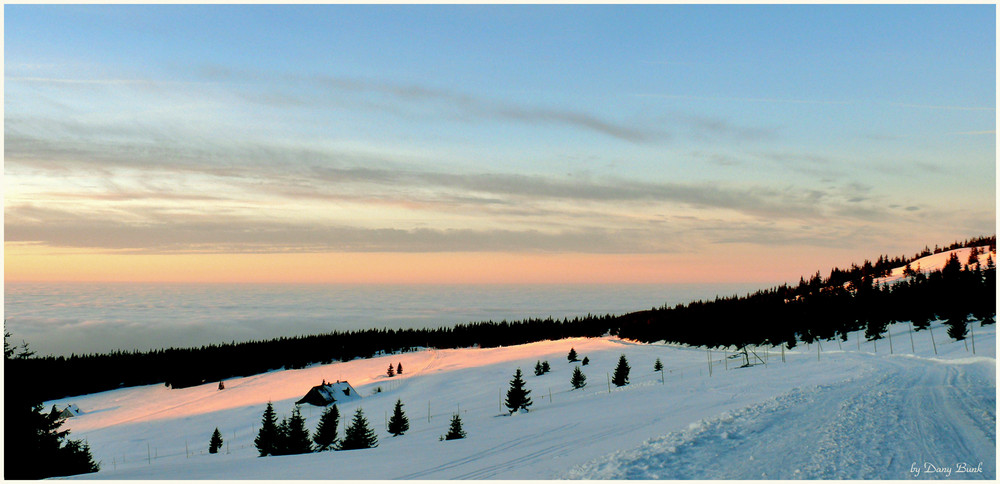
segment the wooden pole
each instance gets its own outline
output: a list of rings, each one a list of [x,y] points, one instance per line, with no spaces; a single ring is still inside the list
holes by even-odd
[[[975,348],[974,335],[974,331],[972,325],[969,326],[972,342],[972,351],[974,355],[976,353]]]
[[[607,377],[607,382],[609,394],[609,396],[611,391],[610,382],[610,375],[608,372]]]
[[[189,458],[188,442],[185,439],[185,446],[186,458]]]
[[[665,383],[664,375],[663,370],[663,369],[660,370],[661,376],[661,385],[664,385]]]
[[[913,337],[913,329],[912,322],[910,322],[909,325],[909,335],[911,343],[911,351],[914,355],[915,353],[915,347]]]
[[[549,387],[548,392],[549,393],[550,405],[552,402],[552,398],[551,387]]]
[[[147,459],[148,465],[151,465],[151,451],[149,442],[147,440]]]
[[[820,361],[820,346],[821,345],[817,344],[817,361]],[[818,341],[817,339],[817,343],[819,343]]]
[[[893,354],[894,352],[891,336],[891,331],[887,331],[887,335],[889,340],[890,346],[890,354]]]
[[[781,343],[781,347],[780,345],[781,351],[781,358],[783,363],[786,363],[785,354],[785,343]]]
[[[711,350],[707,348],[708,363],[708,367],[709,375],[711,378],[712,374],[712,367],[711,354]]]
[[[938,353],[936,347],[936,343],[933,334],[933,330],[931,326],[929,324],[928,328],[932,341],[932,343],[934,350],[935,355],[939,354]]]
[[[861,333],[860,329],[857,333],[856,341],[857,343],[858,350],[860,353],[860,337]]]

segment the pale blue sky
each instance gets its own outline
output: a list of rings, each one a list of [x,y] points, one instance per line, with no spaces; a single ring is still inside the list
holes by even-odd
[[[38,246],[146,252],[483,251],[601,253],[668,253],[752,245],[780,251],[825,247],[855,250],[860,256],[899,251],[995,231],[995,6],[35,6],[7,5],[5,9],[6,241]]]

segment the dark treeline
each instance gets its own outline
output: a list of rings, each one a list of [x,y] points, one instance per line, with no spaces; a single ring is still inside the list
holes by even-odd
[[[142,352],[138,351],[64,357],[36,357],[16,362],[7,371],[26,372],[36,376],[25,381],[37,387],[23,389],[38,395],[44,400],[97,392],[121,387],[160,383],[179,388],[241,376],[246,376],[283,368],[290,369],[301,368],[314,363],[328,363],[375,356],[379,354],[410,351],[420,347],[448,348],[509,346],[544,340],[574,337],[596,337],[607,333],[615,317],[610,315],[598,316],[589,315],[572,319],[529,319],[521,321],[480,322],[433,329],[376,329],[342,332],[205,346],[198,348],[172,348]]]
[[[784,344],[791,349],[800,341],[808,343],[836,338],[846,341],[848,332],[862,330],[868,340],[882,339],[889,323],[911,321],[917,331],[927,328],[932,320],[942,319],[949,327],[948,336],[959,341],[968,335],[967,321],[969,317],[991,324],[995,317],[995,264],[991,257],[986,265],[968,265],[953,255],[943,269],[930,272],[908,271],[909,276],[891,285],[876,285],[873,280],[885,274],[877,272],[845,271],[853,275],[842,284],[836,276],[846,273],[837,270],[827,279],[814,278],[794,286],[784,285],[739,297],[719,298],[628,314],[619,318],[617,336],[642,342],[664,341],[690,345],[712,347]]]
[[[884,256],[847,269],[834,268],[826,279],[818,273],[794,286],[788,284],[750,294],[660,308],[617,316],[589,316],[570,319],[529,319],[521,321],[480,322],[433,329],[375,329],[204,346],[199,348],[168,349],[63,357],[34,357],[6,363],[6,371],[32,376],[22,379],[24,391],[46,400],[130,386],[159,383],[178,388],[285,368],[301,368],[311,364],[371,357],[383,353],[411,351],[419,347],[447,348],[508,346],[544,340],[577,337],[596,337],[609,334],[644,342],[665,341],[711,347],[753,344],[788,344],[847,336],[848,331],[865,330],[867,338],[878,339],[891,321],[912,321],[920,329],[936,318],[946,319],[955,329],[948,334],[957,339],[964,337],[966,316],[992,321],[995,310],[995,266],[966,265],[967,261],[952,260],[943,270],[925,274],[911,267],[910,276],[893,286],[877,286],[872,281],[933,252],[928,248],[910,258]],[[995,236],[967,240],[934,250],[940,252],[957,248],[988,246],[995,251]]]

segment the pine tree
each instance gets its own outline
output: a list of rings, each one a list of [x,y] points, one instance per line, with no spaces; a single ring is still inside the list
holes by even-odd
[[[576,366],[574,370],[573,374],[571,378],[571,384],[574,389],[578,389],[583,388],[586,384],[586,376],[582,372],[580,366]]]
[[[626,385],[630,382],[628,381],[630,368],[624,354],[620,358],[614,372],[612,379],[612,383],[619,387]]]
[[[587,366],[589,363],[589,357],[584,357],[582,361],[582,365],[585,366]]]
[[[339,444],[337,450],[347,450],[371,448],[378,446],[378,440],[374,431],[370,428],[361,408],[357,408],[351,424],[345,431],[345,435]]]
[[[401,375],[403,374],[403,369],[401,364],[400,362],[397,366],[396,374]]]
[[[288,432],[289,426],[288,417],[285,417],[278,423],[273,455],[279,456],[280,455],[288,455]]]
[[[38,377],[24,368],[33,354],[26,343],[19,346],[8,345],[9,333],[5,331],[4,338],[4,428],[4,455],[3,478],[20,480],[45,478],[97,472],[101,467],[94,462],[88,445],[82,441],[69,439],[69,430],[59,430],[65,420],[56,413],[43,411],[42,401],[34,397],[31,392],[23,391],[28,385],[27,379]]]
[[[405,415],[402,409],[403,405],[400,399],[397,399],[393,413],[388,422],[388,431],[394,436],[399,436],[409,430],[409,426],[408,419]]]
[[[978,262],[978,257],[980,253],[977,246],[976,248],[975,246],[971,249],[969,257],[967,261],[967,265],[976,265]]]
[[[339,423],[339,411],[336,404],[327,407],[321,417],[317,429],[313,436],[313,440],[316,445],[317,451],[324,451],[332,449],[333,446],[337,439],[337,430]]]
[[[537,360],[534,368],[534,372],[535,376],[540,376],[545,373],[544,372],[540,360]]]
[[[567,358],[569,362],[573,362],[578,361],[577,356],[578,358],[577,352],[576,354],[575,348],[571,348],[567,356]]]
[[[542,370],[543,374],[551,371],[551,367],[548,361],[547,360],[542,362]]]
[[[531,391],[524,388],[525,382],[522,377],[522,373],[519,367],[515,373],[510,383],[510,387],[507,393],[505,404],[511,414],[521,409],[527,411],[532,402],[529,395]]]
[[[394,366],[390,363],[387,370],[387,373],[386,373],[388,377],[393,377],[395,374]]]
[[[445,436],[445,440],[453,440],[465,438],[467,434],[464,431],[462,427],[462,422],[460,417],[458,414],[454,414],[450,424],[449,432]]]
[[[663,370],[664,368],[662,363],[660,359],[658,357],[655,361],[653,369],[658,372]]]
[[[284,451],[285,455],[292,454],[301,454],[313,452],[312,443],[309,433],[305,426],[305,420],[301,415],[299,408],[295,407],[285,426]]]
[[[210,438],[209,451],[210,454],[217,454],[223,443],[222,436],[218,428],[216,428]]]
[[[277,421],[277,416],[270,401],[269,401],[262,417],[262,425],[254,442],[260,456],[275,455],[280,438]]]

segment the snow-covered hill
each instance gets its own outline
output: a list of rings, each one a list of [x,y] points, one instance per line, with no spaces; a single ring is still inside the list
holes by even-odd
[[[969,260],[972,248],[961,248],[956,250],[945,251],[917,259],[910,264],[911,268],[915,271],[920,271],[926,273],[942,269],[952,254],[955,254],[961,264],[965,265]],[[894,268],[888,276],[875,279],[875,284],[892,283],[900,280],[906,277],[904,274],[905,266]],[[976,247],[979,254],[977,257],[982,267],[986,267],[987,261],[990,257],[996,264],[996,253],[989,250],[989,246]]]
[[[215,383],[175,391],[159,385],[129,388],[47,402],[51,405],[76,403],[85,414],[67,421],[73,437],[87,439],[103,471],[79,477],[93,479],[400,479],[500,478],[507,479],[590,478],[909,478],[913,467],[981,467],[983,472],[952,477],[995,478],[995,326],[974,326],[976,355],[969,343],[950,341],[937,323],[933,327],[937,356],[927,331],[911,334],[906,323],[890,327],[891,341],[866,342],[851,333],[849,341],[798,346],[781,354],[780,348],[758,349],[768,364],[744,369],[718,351],[623,341],[612,337],[551,341],[494,349],[427,350],[228,380],[220,392]],[[323,380],[348,380],[365,398],[340,405],[341,416],[349,416],[360,406],[379,433],[380,445],[376,449],[258,458],[252,442],[266,403],[272,400],[279,415],[289,415],[295,401]],[[529,413],[509,416],[499,402],[515,369],[523,369],[534,403]],[[383,429],[396,398],[402,399],[412,428],[404,436],[392,437]],[[586,388],[572,391],[569,382],[574,366],[565,359],[570,347],[589,359]],[[630,386],[609,389],[608,376],[623,353],[632,365]],[[468,439],[439,442],[454,412],[461,414]],[[225,439],[222,454],[207,455],[209,436],[217,426]],[[303,405],[308,428],[315,429],[322,410]],[[553,370],[548,375],[532,376],[536,360],[549,360]],[[402,363],[404,375],[388,378],[383,374],[390,363]],[[651,370],[657,357],[666,367],[662,375]]]

